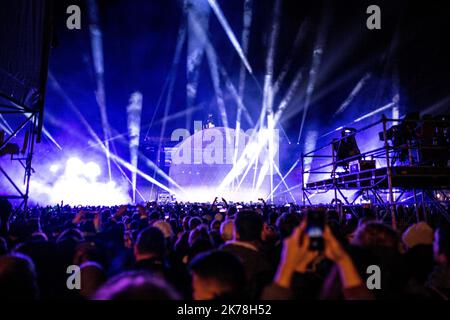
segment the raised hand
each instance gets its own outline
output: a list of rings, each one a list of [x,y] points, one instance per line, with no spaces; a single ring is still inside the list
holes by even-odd
[[[116,219],[122,216],[123,216],[123,213],[124,215],[127,209],[127,205],[121,205],[118,209],[113,218]]]
[[[294,272],[298,272],[302,273],[306,271],[309,264],[316,259],[319,253],[318,251],[309,251],[309,245],[310,241],[309,237],[305,232],[306,226],[306,222],[302,222],[302,224],[294,230],[291,236],[284,240],[280,263],[274,281],[279,285],[285,287],[290,287],[290,283]]]
[[[79,210],[76,215],[72,221],[72,223],[76,224],[80,223],[83,219],[86,213],[84,210]]]
[[[324,244],[324,255],[329,259],[335,262],[339,262],[343,259],[348,258],[348,255],[344,248],[342,247],[340,243],[334,236],[331,230],[328,226],[325,226],[324,233],[323,232]]]
[[[343,288],[349,288],[354,287],[361,286],[363,282],[351,258],[339,242],[334,236],[328,226],[326,226],[324,232],[324,240],[325,248],[324,253],[327,258],[335,262],[338,268]]]

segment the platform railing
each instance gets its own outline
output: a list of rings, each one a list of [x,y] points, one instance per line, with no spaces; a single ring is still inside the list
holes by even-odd
[[[305,191],[307,190],[306,186],[305,175],[308,175],[309,181],[314,180],[313,176],[324,175],[330,175],[334,188],[334,202],[338,203],[338,193],[345,199],[337,184],[337,174],[336,169],[344,164],[360,159],[368,159],[375,160],[385,165],[388,184],[388,204],[392,212],[395,213],[395,206],[396,202],[392,180],[392,167],[399,161],[399,157],[402,155],[405,161],[399,162],[403,165],[410,166],[420,166],[425,163],[422,161],[423,151],[428,150],[440,150],[448,152],[449,146],[442,146],[434,144],[434,137],[427,137],[421,141],[421,139],[411,139],[403,138],[407,142],[393,146],[393,138],[389,136],[388,132],[393,125],[400,123],[403,125],[410,123],[419,123],[423,125],[427,123],[433,124],[435,128],[449,126],[449,121],[437,120],[430,120],[392,119],[382,116],[380,120],[371,123],[353,131],[348,135],[335,139],[324,145],[301,155],[302,182],[303,196],[303,203],[310,202]],[[336,151],[334,147],[339,143],[350,136],[354,136],[357,143],[359,135],[377,126],[381,126],[379,133],[383,138],[379,146],[345,159],[337,159]],[[393,227],[396,228],[395,214],[391,214]],[[305,163],[308,158],[312,159],[308,168]],[[321,163],[315,165],[315,160],[319,160]]]

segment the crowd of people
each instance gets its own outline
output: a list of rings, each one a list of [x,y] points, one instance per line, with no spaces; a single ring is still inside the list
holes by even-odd
[[[395,230],[390,225],[389,210],[383,207],[367,205],[348,207],[313,207],[324,212],[326,219],[323,235],[323,250],[311,250],[306,218],[311,207],[293,204],[275,205],[263,203],[227,203],[225,199],[215,199],[212,204],[186,203],[172,203],[160,204],[153,202],[135,206],[128,205],[113,207],[75,207],[59,205],[52,207],[35,207],[16,211],[6,199],[0,199],[0,298],[13,299],[66,299],[70,300],[175,299],[214,300],[239,299],[271,300],[284,299],[450,299],[450,228],[442,210],[450,211],[448,207],[429,207],[399,206],[396,211],[397,225]],[[376,266],[380,272],[379,283],[372,288],[368,283],[372,275],[370,266]]]

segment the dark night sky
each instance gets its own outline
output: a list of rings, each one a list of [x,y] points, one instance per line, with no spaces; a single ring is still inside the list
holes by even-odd
[[[317,74],[317,80],[306,122],[306,129],[314,128],[324,132],[353,120],[389,102],[395,90],[400,91],[402,112],[422,110],[447,97],[449,93],[450,50],[449,46],[450,20],[444,1],[431,1],[424,5],[422,1],[364,1],[358,0],[336,1],[311,1],[283,0],[281,16],[281,27],[275,59],[275,77],[290,53],[297,30],[303,21],[309,21],[306,36],[295,56],[294,62],[279,95],[274,100],[278,104],[298,69],[303,69],[305,76],[283,119],[283,125],[291,140],[296,140],[300,123],[304,93],[307,85],[313,47],[321,30],[326,30],[322,62]],[[142,125],[148,124],[154,112],[173,59],[177,33],[182,17],[181,1],[99,0],[105,67],[105,80],[108,114],[111,125],[118,132],[126,132],[126,106],[131,93],[136,90],[142,91],[144,98]],[[88,28],[89,21],[85,1],[64,1],[56,1],[55,16],[55,42],[50,61],[51,72],[98,133],[101,132],[100,114],[94,98],[95,81]],[[244,101],[254,118],[258,115],[263,97],[258,86],[262,87],[273,1],[257,0],[254,4],[254,18],[251,31],[248,58],[255,72],[255,79],[247,76]],[[212,12],[209,25],[209,35],[220,59],[235,85],[238,81],[240,60]],[[202,120],[212,111],[218,123],[219,116],[206,60],[202,64],[199,82],[199,92],[196,103],[203,103],[204,107],[193,115],[193,119]],[[47,117],[64,120],[73,132],[84,130],[57,93],[49,87],[47,98]],[[170,113],[186,109],[186,50],[178,70]],[[239,40],[242,27],[243,0],[218,1]],[[360,79],[369,71],[373,76],[343,115],[335,118],[322,116],[336,111]],[[82,8],[82,31],[70,31],[65,28],[65,9],[68,4],[79,4]],[[366,30],[366,7],[371,4],[378,4],[382,10],[382,30]],[[230,121],[234,126],[236,104],[225,95]],[[168,122],[168,132],[185,124],[185,118]],[[53,128],[55,136],[65,136],[65,128]],[[157,122],[152,128],[150,134],[159,135],[160,128]],[[400,85],[395,89],[394,76],[397,69]],[[160,119],[164,111],[161,105],[154,119]],[[68,139],[68,144],[81,142]]]

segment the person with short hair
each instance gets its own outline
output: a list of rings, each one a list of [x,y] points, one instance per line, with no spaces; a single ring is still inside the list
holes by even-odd
[[[399,250],[400,240],[398,234],[389,226],[385,224],[375,221],[371,221],[360,225],[358,227],[352,240],[353,244],[366,247],[382,247],[389,248],[393,250],[398,251]]]
[[[271,266],[261,248],[261,236],[263,228],[263,220],[261,216],[254,211],[242,211],[237,214],[234,223],[234,235],[233,240],[227,241],[221,248],[223,250],[231,253],[238,257],[242,262],[246,271],[249,294],[251,298],[258,298],[265,285],[269,283],[273,273]]]
[[[150,226],[142,230],[138,236],[134,248],[134,254],[136,262],[134,269],[143,270],[163,276],[165,267],[165,262],[164,258],[166,246],[164,235],[158,228]]]
[[[243,298],[243,294],[246,282],[246,276],[244,267],[240,260],[232,254],[224,251],[216,250],[200,254],[191,261],[189,268],[192,275],[192,279],[193,299],[198,300],[210,300],[231,298],[235,299],[240,297]]]
[[[188,275],[186,270],[180,269],[177,265],[173,264],[171,260],[167,258],[166,251],[166,240],[162,232],[157,227],[150,226],[141,231],[138,236],[134,248],[135,264],[133,269],[135,270],[147,272],[153,276],[163,278],[168,283],[169,283],[181,293],[186,294],[186,282],[188,282]]]
[[[197,227],[203,223],[202,219],[198,217],[192,217],[189,221],[188,227],[189,225],[189,230],[193,230]]]
[[[28,256],[20,253],[13,253],[6,255],[0,256],[0,300],[14,300],[18,299],[33,300],[38,298],[39,292],[37,282],[37,276],[34,264]]]
[[[92,299],[95,300],[179,300],[180,298],[179,294],[166,282],[160,278],[152,276],[145,272],[132,271],[122,273],[112,278],[97,290]]]
[[[281,240],[283,240],[291,235],[292,231],[300,224],[300,218],[294,213],[290,213],[286,212],[277,218],[276,225],[279,231]]]

